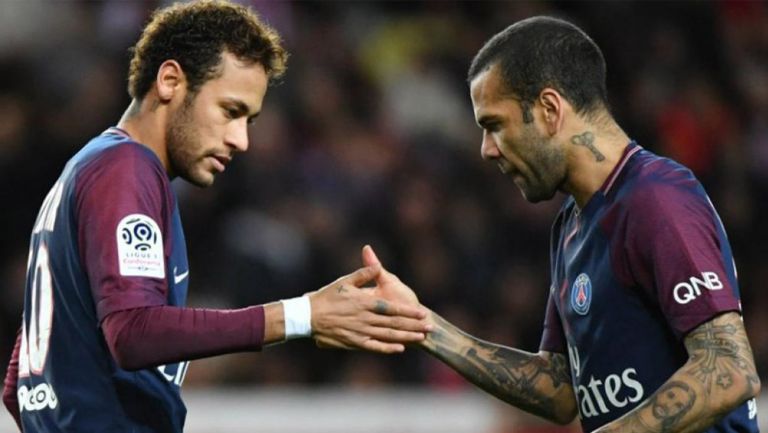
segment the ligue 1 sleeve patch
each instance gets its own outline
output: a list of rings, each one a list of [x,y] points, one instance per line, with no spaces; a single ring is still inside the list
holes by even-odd
[[[132,214],[125,217],[119,222],[116,232],[116,240],[118,249],[119,271],[122,276],[135,276],[165,278],[165,271],[164,254],[162,234],[156,222],[148,216],[141,214]]]

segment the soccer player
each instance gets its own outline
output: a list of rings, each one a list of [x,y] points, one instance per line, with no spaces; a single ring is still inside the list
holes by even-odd
[[[403,344],[422,340],[428,327],[424,308],[383,300],[381,289],[359,290],[380,272],[380,266],[366,266],[306,296],[237,310],[191,309],[184,306],[193,272],[189,269],[177,200],[169,182],[176,176],[202,187],[210,186],[236,154],[248,148],[247,125],[259,114],[270,79],[283,73],[287,56],[276,33],[247,8],[225,2],[198,2],[157,10],[133,50],[128,86],[133,100],[118,125],[89,141],[70,161],[44,201],[33,228],[29,254],[23,320],[5,382],[3,401],[25,432],[182,432],[186,411],[179,391],[190,360],[225,353],[258,350],[267,344],[310,335],[322,346],[365,349],[386,353],[403,351]]]
[[[473,59],[468,76],[475,118],[483,133],[481,154],[514,183],[530,203],[551,199],[559,189],[568,195],[554,223],[551,240],[551,284],[539,353],[531,353],[487,342],[464,333],[438,315],[431,315],[435,328],[421,344],[424,349],[491,394],[515,406],[558,423],[569,423],[578,415],[585,432],[758,432],[755,399],[761,385],[742,321],[736,270],[724,228],[705,191],[690,170],[671,160],[657,156],[630,139],[611,116],[606,98],[606,66],[599,47],[581,30],[571,23],[548,17],[534,17],[516,23],[491,38]],[[414,294],[393,275],[383,271],[377,282],[406,302],[417,302]],[[364,263],[379,263],[372,250],[365,250]],[[515,281],[509,281],[509,290],[515,290]]]

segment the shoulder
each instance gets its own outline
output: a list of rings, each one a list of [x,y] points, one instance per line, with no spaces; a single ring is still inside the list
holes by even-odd
[[[113,206],[120,202],[141,202],[147,205],[151,203],[162,207],[173,202],[173,195],[167,173],[157,157],[150,149],[138,143],[125,139],[114,139],[100,137],[85,146],[76,157],[76,170],[74,191],[78,209],[104,206],[107,202]]]
[[[93,172],[108,172],[116,174],[122,172],[140,172],[148,174],[165,174],[165,170],[156,155],[147,147],[130,140],[111,141],[101,140],[94,140],[81,151],[80,166],[78,171],[82,174]]]
[[[690,212],[694,210],[703,210],[710,207],[709,200],[701,184],[690,169],[670,159],[657,156],[650,152],[643,151],[628,172],[627,180],[616,192],[615,202],[625,213],[630,220],[636,220],[642,216],[641,220],[653,220],[690,216]]]
[[[168,189],[170,183],[166,172],[156,155],[149,148],[133,141],[124,139],[114,140],[97,138],[81,150],[77,157],[77,169],[76,182],[78,191],[94,185],[104,185],[123,188],[130,187],[149,187],[163,189]]]
[[[687,249],[695,249],[694,244],[708,245],[717,244],[721,226],[715,210],[702,185],[688,168],[669,159],[659,157],[647,152],[632,168],[627,180],[616,193],[612,215],[612,227],[621,228],[623,242],[621,247],[643,253],[648,253],[675,246],[685,245]]]

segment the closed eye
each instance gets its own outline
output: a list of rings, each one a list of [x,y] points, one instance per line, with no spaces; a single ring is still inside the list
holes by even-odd
[[[249,115],[249,107],[243,102],[236,100],[227,100],[221,107],[224,112],[225,117],[230,120],[236,120],[245,117],[248,125],[251,125],[261,112],[258,111]]]
[[[228,108],[230,109],[225,109],[225,111],[227,118],[231,119],[235,119],[239,117],[239,114],[240,116],[239,110]]]
[[[484,116],[479,118],[477,122],[478,126],[484,130],[490,133],[496,132],[500,129],[501,123],[500,119],[495,116]]]
[[[231,120],[235,120],[248,115],[249,111],[249,107],[245,103],[238,99],[226,98],[220,105],[223,110],[226,117]]]
[[[489,122],[482,125],[483,129],[488,132],[491,133],[497,132],[499,130],[500,124],[497,122]]]

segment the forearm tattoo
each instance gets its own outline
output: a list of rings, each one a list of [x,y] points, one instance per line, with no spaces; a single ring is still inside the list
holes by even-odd
[[[696,394],[687,383],[682,381],[672,381],[665,384],[651,399],[651,406],[653,417],[661,422],[661,431],[671,431],[691,410],[696,400]]]
[[[436,329],[429,336],[427,350],[446,363],[470,381],[495,396],[522,409],[551,420],[561,420],[575,411],[575,405],[567,360],[563,354],[554,354],[546,359],[540,356],[476,339],[463,333],[435,314]],[[567,404],[562,403],[562,398],[573,399]]]
[[[687,369],[688,373],[695,377],[704,387],[709,394],[717,389],[725,391],[731,390],[739,377],[746,379],[745,396],[759,387],[759,379],[756,372],[752,353],[740,316],[736,313],[728,313],[699,327],[686,338],[685,343],[693,362]]]
[[[657,432],[670,433],[703,431],[737,406],[755,395],[759,391],[760,382],[757,375],[751,350],[739,313],[726,313],[700,326],[686,337],[685,344],[689,354],[689,361],[679,370],[644,403],[617,421],[604,428],[600,432],[621,432],[644,433]]]
[[[605,160],[605,156],[595,147],[594,142],[594,133],[587,131],[579,135],[571,136],[571,143],[573,144],[587,147],[590,151],[595,157],[598,162]]]

